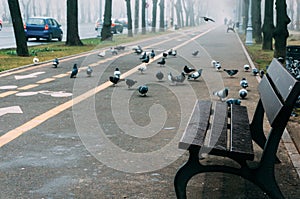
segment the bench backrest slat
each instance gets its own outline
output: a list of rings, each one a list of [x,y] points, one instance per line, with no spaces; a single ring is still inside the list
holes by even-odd
[[[291,112],[294,104],[297,98],[300,93],[300,82],[295,79],[276,59],[273,59],[269,67],[268,68],[267,73],[262,79],[258,87],[260,95],[261,100],[268,119],[272,127],[279,125],[286,125],[285,123],[281,123],[282,119],[289,118]]]
[[[195,105],[194,108],[193,113],[187,126],[186,131],[183,135],[186,135],[181,138],[181,139],[179,143],[179,148],[182,149],[188,149],[192,142],[193,145],[203,146],[205,135],[206,137],[206,132],[208,127],[211,108],[212,103],[209,101],[199,101],[197,100]]]

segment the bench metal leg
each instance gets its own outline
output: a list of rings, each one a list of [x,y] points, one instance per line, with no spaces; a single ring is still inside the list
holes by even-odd
[[[249,168],[245,161],[235,160],[239,163],[241,167],[239,168],[223,165],[202,165],[199,160],[199,153],[200,147],[192,146],[189,149],[189,153],[190,153],[188,161],[177,171],[174,181],[174,185],[177,199],[186,199],[186,188],[189,180],[194,176],[200,173],[209,172],[219,172],[233,174],[241,177],[257,185],[272,198],[277,198],[282,199],[284,197],[280,190],[278,185],[277,185],[274,173],[274,164],[265,163],[261,164],[261,162],[257,167],[253,168]]]

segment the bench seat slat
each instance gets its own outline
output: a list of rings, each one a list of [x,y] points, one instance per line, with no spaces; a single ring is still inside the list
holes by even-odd
[[[234,154],[239,154],[243,156],[243,158],[247,158],[249,160],[253,160],[254,158],[253,146],[248,116],[247,109],[245,106],[233,105],[231,105],[231,119],[230,121],[231,125],[230,136],[231,134],[230,143],[230,151]]]
[[[182,149],[188,149],[190,145],[192,145],[203,146],[204,142],[204,140],[208,126],[212,103],[209,101],[197,101],[194,108],[193,113],[191,117],[187,127],[179,143],[179,148]]]
[[[227,148],[227,136],[228,112],[228,107],[226,103],[218,102],[217,102],[213,113],[214,117],[211,129],[211,135],[208,143],[208,147],[222,150],[226,150]]]

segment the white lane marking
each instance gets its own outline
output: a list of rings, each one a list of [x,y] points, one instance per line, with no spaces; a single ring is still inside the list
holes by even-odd
[[[9,90],[18,88],[18,86],[14,85],[7,85],[5,86],[0,86],[0,90]]]
[[[22,79],[35,78],[39,75],[42,74],[46,73],[44,72],[34,72],[36,73],[32,73],[27,75],[15,75],[15,79],[18,80]]]
[[[2,116],[6,114],[15,113],[23,113],[22,108],[21,110],[20,106],[10,106],[12,107],[8,107],[0,108],[0,116]]]

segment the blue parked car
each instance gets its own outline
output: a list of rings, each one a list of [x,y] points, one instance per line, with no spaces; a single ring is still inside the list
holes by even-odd
[[[29,38],[36,38],[37,41],[41,38],[48,39],[46,40],[50,41],[54,38],[57,38],[59,42],[60,41],[62,40],[63,36],[63,32],[61,28],[61,26],[55,19],[48,17],[33,17],[28,19],[24,25],[24,29],[27,42]]]

